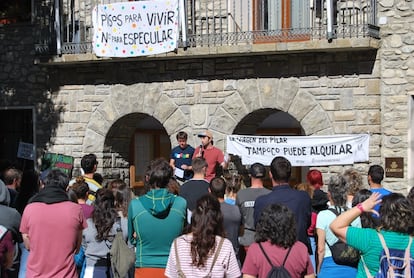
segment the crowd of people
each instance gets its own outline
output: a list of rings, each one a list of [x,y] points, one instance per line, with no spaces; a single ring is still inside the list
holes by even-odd
[[[390,250],[408,250],[413,269],[414,246],[411,242],[414,235],[414,188],[407,196],[387,190],[381,185],[385,170],[379,165],[371,165],[367,173],[367,187],[360,172],[350,168],[339,174],[332,174],[325,185],[322,172],[315,168],[308,171],[304,183],[291,184],[292,165],[285,157],[275,157],[268,168],[257,162],[248,167],[248,184],[239,175],[222,176],[228,164],[228,157],[213,144],[213,134],[207,130],[197,135],[202,143],[195,149],[187,143],[188,135],[182,131],[177,134],[178,146],[172,149],[169,161],[161,158],[152,160],[145,173],[144,188],[138,195],[121,179],[103,181],[97,173],[98,158],[93,154],[86,155],[81,159],[82,175],[71,179],[59,169],[48,170],[39,175],[34,171],[22,171],[10,166],[1,172],[0,187],[0,277],[65,277],[106,278],[115,277],[110,252],[116,235],[120,231],[123,240],[135,254],[135,264],[127,268],[125,277],[265,277],[277,267],[291,277],[373,277],[384,267],[381,258],[385,244]],[[359,258],[354,266],[337,261],[332,247],[340,242],[356,250]],[[406,277],[414,277],[409,264],[401,269]]]

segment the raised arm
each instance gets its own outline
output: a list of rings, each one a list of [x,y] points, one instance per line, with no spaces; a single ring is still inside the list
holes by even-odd
[[[335,235],[343,241],[346,242],[346,236],[347,230],[352,221],[359,216],[364,212],[368,212],[373,213],[379,215],[374,209],[375,205],[379,204],[381,201],[381,194],[377,193],[373,193],[368,199],[349,210],[341,214],[331,223],[330,228]]]

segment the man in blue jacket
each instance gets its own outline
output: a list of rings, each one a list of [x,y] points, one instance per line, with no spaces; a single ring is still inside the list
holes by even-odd
[[[288,182],[291,175],[291,163],[286,158],[278,156],[273,159],[270,166],[269,174],[272,180],[273,189],[271,193],[258,197],[255,202],[254,215],[255,224],[257,223],[264,208],[272,204],[282,204],[291,209],[295,216],[297,231],[297,239],[305,244],[308,248],[309,254],[312,254],[310,244],[307,233],[307,230],[311,223],[311,200],[308,194],[304,191],[299,191],[291,188]]]

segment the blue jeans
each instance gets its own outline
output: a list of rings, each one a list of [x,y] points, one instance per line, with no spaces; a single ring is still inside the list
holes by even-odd
[[[20,266],[18,276],[20,278],[25,278],[26,276],[27,261],[28,259],[29,254],[29,250],[26,249],[23,242],[18,244],[21,251],[20,264]]]
[[[316,273],[316,244],[315,237],[309,237],[310,245],[311,245],[312,255],[310,255],[311,262]]]

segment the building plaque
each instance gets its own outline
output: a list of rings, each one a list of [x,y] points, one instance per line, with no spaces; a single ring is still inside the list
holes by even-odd
[[[385,158],[385,175],[386,177],[403,178],[404,176],[404,161],[402,157],[397,157],[393,158]]]

